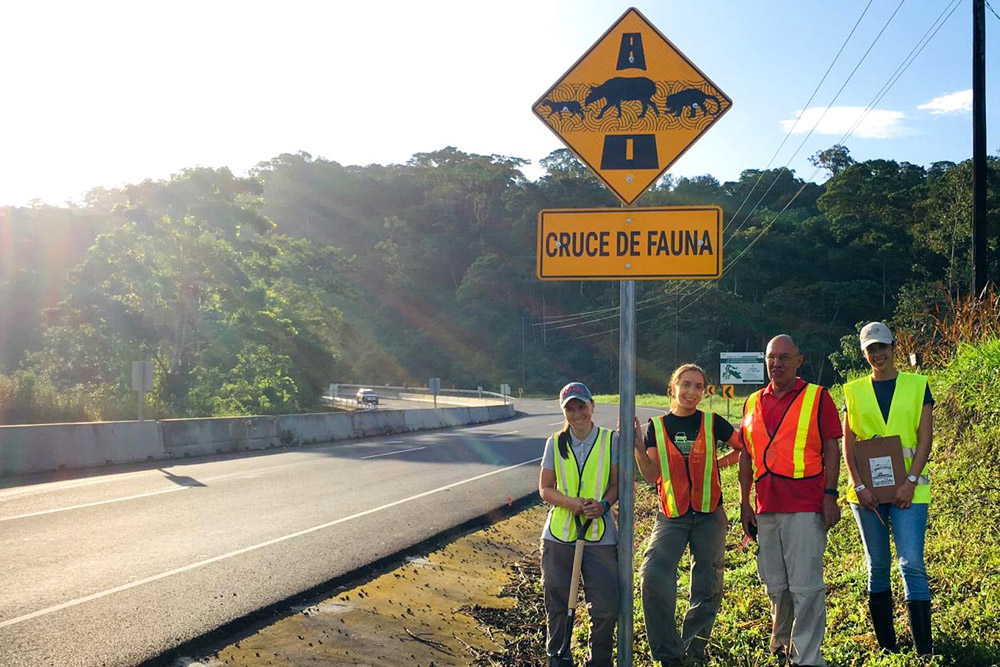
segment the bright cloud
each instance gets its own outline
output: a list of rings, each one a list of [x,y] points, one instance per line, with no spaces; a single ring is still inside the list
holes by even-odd
[[[917,106],[919,110],[928,110],[935,115],[965,112],[971,111],[973,100],[973,89],[960,91],[937,97],[925,104]]]
[[[786,132],[794,126],[793,134],[805,134],[816,125],[815,132],[822,135],[843,135],[853,128],[853,135],[857,137],[883,139],[897,137],[906,133],[906,128],[901,124],[906,115],[900,111],[873,110],[865,115],[865,107],[841,106],[843,107],[832,107],[828,110],[822,107],[816,107],[797,112],[794,119],[780,121]],[[855,126],[863,116],[865,117]]]

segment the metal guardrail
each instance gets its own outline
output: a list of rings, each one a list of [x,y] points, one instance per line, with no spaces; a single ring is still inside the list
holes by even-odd
[[[373,389],[380,397],[391,398],[401,398],[401,394],[422,394],[428,396],[433,396],[429,387],[412,387],[384,385],[332,383],[329,388],[327,397],[341,400],[346,399],[353,400],[358,389],[365,388]],[[513,400],[513,397],[492,391],[475,389],[443,389],[436,395],[445,396],[487,398],[495,398],[505,404]]]

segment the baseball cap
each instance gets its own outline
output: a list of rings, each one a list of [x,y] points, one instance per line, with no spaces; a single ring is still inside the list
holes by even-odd
[[[879,322],[871,322],[861,329],[859,337],[862,350],[866,349],[870,344],[877,343],[892,344],[894,340],[892,333],[886,324]]]
[[[570,400],[575,398],[587,402],[593,402],[593,395],[586,385],[578,382],[571,382],[563,387],[560,393],[560,408],[564,407]]]

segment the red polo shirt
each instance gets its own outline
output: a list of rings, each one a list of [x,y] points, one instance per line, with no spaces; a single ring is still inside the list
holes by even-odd
[[[775,512],[822,512],[823,498],[826,486],[825,472],[810,478],[792,479],[766,474],[755,483],[756,513]],[[799,392],[807,383],[797,377],[794,387],[780,398],[776,397],[771,383],[764,389],[760,398],[765,425],[769,435],[775,432],[782,418]],[[820,388],[819,429],[822,440],[840,438],[843,434],[838,411],[826,388]],[[743,439],[743,431],[741,427],[741,442]]]

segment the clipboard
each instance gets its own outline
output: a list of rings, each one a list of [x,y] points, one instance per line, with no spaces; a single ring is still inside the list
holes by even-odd
[[[893,502],[897,488],[905,481],[907,475],[900,436],[895,435],[884,437],[877,437],[867,440],[854,441],[855,462],[861,483],[874,493],[880,504]]]

